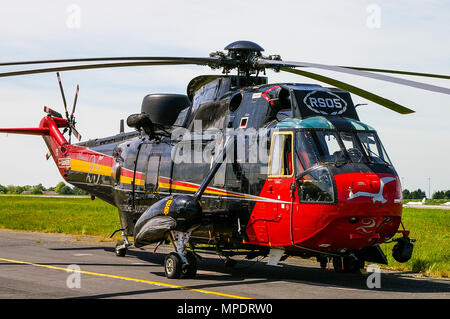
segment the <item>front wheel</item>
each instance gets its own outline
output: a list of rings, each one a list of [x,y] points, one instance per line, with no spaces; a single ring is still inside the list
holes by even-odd
[[[166,277],[172,279],[178,279],[181,277],[182,271],[182,263],[181,259],[178,255],[178,254],[173,252],[166,256],[164,263],[164,268]]]

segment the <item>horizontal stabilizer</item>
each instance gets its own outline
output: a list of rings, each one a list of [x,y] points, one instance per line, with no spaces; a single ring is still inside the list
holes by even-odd
[[[14,134],[33,135],[38,135],[40,136],[45,135],[49,135],[50,133],[49,129],[47,128],[0,128],[0,133],[10,133]]]

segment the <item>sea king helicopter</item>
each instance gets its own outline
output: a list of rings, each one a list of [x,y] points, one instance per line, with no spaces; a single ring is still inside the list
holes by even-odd
[[[393,70],[329,65],[281,60],[279,55],[262,56],[263,48],[252,41],[236,41],[207,57],[118,57],[6,62],[0,66],[16,66],[63,63],[64,65],[0,73],[0,78],[57,71],[65,111],[64,115],[48,107],[43,107],[46,114],[37,128],[0,128],[0,132],[42,136],[59,171],[65,181],[118,208],[121,226],[123,240],[117,243],[115,250],[116,256],[124,256],[131,244],[138,248],[152,244],[172,243],[174,251],[167,255],[163,264],[167,278],[192,278],[196,276],[199,252],[220,254],[231,267],[237,254],[249,259],[268,256],[268,265],[275,265],[291,256],[315,257],[322,267],[332,264],[336,272],[357,272],[368,262],[387,264],[387,259],[379,244],[395,240],[392,255],[398,262],[405,262],[411,258],[414,244],[402,222],[402,192],[399,178],[374,128],[360,121],[351,97],[351,93],[402,114],[413,113],[411,109],[347,83],[305,70],[311,68],[375,79],[450,95],[448,88],[390,76],[385,73],[446,79],[450,76]],[[184,64],[205,65],[222,71],[222,75],[203,75],[190,80],[186,94],[150,94],[144,97],[140,113],[130,115],[126,123],[136,131],[116,135],[77,143],[71,143],[72,134],[80,140],[74,115],[78,94],[78,87],[70,116],[59,73],[63,71],[119,67]],[[322,82],[333,87],[296,83],[269,83],[265,73],[267,69],[292,73]]]

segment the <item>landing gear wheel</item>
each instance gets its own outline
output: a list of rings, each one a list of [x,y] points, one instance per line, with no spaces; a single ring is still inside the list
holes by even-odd
[[[120,241],[118,243],[117,241],[115,248],[115,252],[116,256],[120,257],[124,257],[126,254],[127,250],[128,249],[123,247],[124,245],[124,243]]]
[[[333,266],[334,270],[338,273],[360,273],[360,269],[365,267],[364,266],[364,261],[350,257],[346,256],[347,257],[333,257]]]
[[[182,263],[181,259],[178,255],[177,253],[172,252],[166,256],[164,263],[164,268],[166,277],[172,279],[178,279],[181,277],[182,271]]]
[[[186,255],[186,259],[187,259],[189,264],[185,265],[183,265],[182,270],[182,277],[185,278],[195,278],[197,271],[197,263],[196,258],[194,253],[189,251]]]

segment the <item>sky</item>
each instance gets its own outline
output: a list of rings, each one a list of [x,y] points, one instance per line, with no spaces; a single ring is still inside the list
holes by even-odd
[[[0,2],[0,58],[1,62],[46,59],[125,56],[206,56],[237,40],[250,40],[262,45],[265,55],[278,54],[285,60],[340,65],[373,67],[450,75],[450,1],[367,1],[363,0],[269,1],[264,0],[230,1],[199,0],[185,1],[43,1],[33,2],[16,0]],[[360,77],[315,70],[310,70],[363,88],[415,110],[413,114],[401,115],[352,94],[354,103],[369,103],[357,109],[361,120],[376,129],[400,177],[404,188],[436,191],[450,188],[450,96]],[[77,108],[77,128],[84,140],[113,135],[119,132],[119,121],[140,110],[142,99],[148,93],[185,93],[189,80],[198,75],[220,73],[203,66],[157,66],[75,71],[61,73],[68,104],[72,104],[76,84],[81,85]],[[38,127],[45,105],[62,112],[63,106],[55,73],[0,78],[0,127]],[[62,180],[53,161],[45,159],[46,147],[41,137],[1,134],[0,139],[0,184],[53,186]],[[292,74],[268,71],[269,82],[319,83],[312,80]],[[450,87],[450,81],[415,77],[406,78],[446,87]],[[12,71],[11,67],[0,67],[1,72]]]

